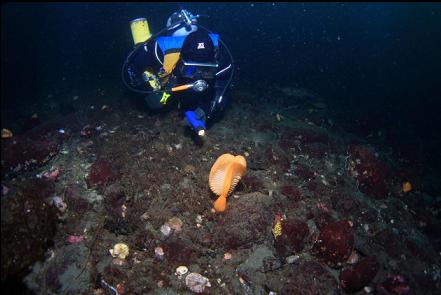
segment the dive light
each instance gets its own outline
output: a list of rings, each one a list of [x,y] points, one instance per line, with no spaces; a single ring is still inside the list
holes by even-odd
[[[185,111],[185,116],[187,120],[187,121],[192,129],[196,130],[199,136],[204,136],[206,127],[203,121],[199,119],[195,111],[187,111],[186,113]]]

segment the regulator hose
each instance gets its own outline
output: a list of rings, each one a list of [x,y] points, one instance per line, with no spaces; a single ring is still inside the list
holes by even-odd
[[[135,47],[129,54],[125,60],[122,67],[121,74],[121,78],[125,86],[132,91],[141,94],[147,94],[156,93],[162,91],[144,90],[137,89],[128,84],[125,78],[126,69],[133,54],[149,41],[146,41],[135,46]],[[230,76],[222,92],[221,91],[221,96],[223,96],[231,82],[234,75],[234,60],[232,55],[228,47],[220,37],[219,40],[226,50],[230,58],[232,67]],[[152,36],[149,40],[152,40],[169,29],[165,28],[160,31]],[[200,27],[210,34],[214,34],[210,30],[199,24],[195,24]],[[181,24],[185,26],[185,23]]]

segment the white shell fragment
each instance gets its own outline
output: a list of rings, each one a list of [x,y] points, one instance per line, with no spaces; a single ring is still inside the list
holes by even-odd
[[[172,217],[171,220],[170,218],[166,224],[173,230],[178,232],[182,230],[183,223],[182,220],[176,217]]]
[[[65,203],[61,197],[55,196],[52,198],[52,202],[55,207],[61,212],[65,212],[67,208],[67,204]]]
[[[118,243],[114,245],[114,248],[109,250],[110,254],[114,257],[117,257],[121,259],[125,259],[129,254],[129,246],[123,243]]]
[[[188,274],[185,280],[186,286],[192,291],[196,293],[201,293],[204,291],[205,287],[211,287],[211,285],[208,279],[208,278],[205,277],[197,273],[191,273],[189,274]]]
[[[290,255],[292,256],[288,256],[286,259],[286,261],[288,264],[292,264],[294,263],[301,258],[300,257],[299,255]]]
[[[188,272],[188,268],[185,266],[179,266],[176,270],[176,274],[180,276],[181,276],[187,273]]]
[[[164,252],[162,247],[156,247],[154,251],[155,253],[155,257],[159,259],[162,259],[163,258],[165,253]]]
[[[165,224],[161,226],[160,231],[164,237],[168,237],[170,235],[171,231],[171,229],[169,225],[167,224]]]

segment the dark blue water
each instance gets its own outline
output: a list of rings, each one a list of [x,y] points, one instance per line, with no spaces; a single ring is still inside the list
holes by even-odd
[[[73,3],[69,4],[7,4],[2,6],[2,124],[7,125],[28,114],[21,114],[21,103],[38,105],[39,100],[55,90],[60,96],[89,91],[110,85],[123,88],[120,78],[120,67],[132,44],[129,23],[132,18],[147,17],[153,33],[163,28],[169,15],[182,6],[194,12],[211,16],[200,20],[201,24],[219,33],[230,49],[236,61],[237,70],[234,85],[240,88],[266,88],[279,85],[291,85],[314,90],[327,100],[329,104],[371,112],[384,112],[387,117],[396,118],[415,128],[417,134],[432,139],[436,137],[441,93],[439,82],[441,63],[441,6],[435,3],[423,4],[414,3],[396,4],[379,3],[359,4],[355,3],[339,4],[266,3],[212,4],[202,3],[168,4],[99,4]]]

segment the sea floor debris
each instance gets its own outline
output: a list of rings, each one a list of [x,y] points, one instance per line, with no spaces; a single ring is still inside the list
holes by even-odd
[[[177,294],[201,293],[212,294],[334,294],[378,291],[393,294],[435,294],[441,292],[440,275],[441,257],[439,197],[426,189],[420,158],[407,159],[389,152],[396,148],[376,139],[345,130],[348,124],[314,92],[287,87],[258,95],[245,90],[232,92],[233,103],[222,120],[213,125],[202,145],[197,145],[180,124],[181,117],[178,111],[152,115],[116,100],[92,109],[88,106],[53,122],[43,122],[22,134],[2,136],[2,284],[23,278],[28,288],[39,293],[105,294]],[[228,200],[228,207],[220,214],[211,210],[216,197],[208,186],[208,175],[217,158],[224,153],[245,155],[247,163],[247,171]],[[296,103],[297,107],[261,99],[258,112],[255,105],[259,97],[270,97],[275,91]],[[306,97],[312,102],[300,104]]]

